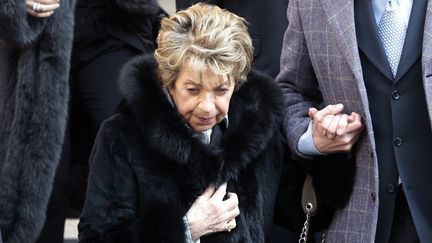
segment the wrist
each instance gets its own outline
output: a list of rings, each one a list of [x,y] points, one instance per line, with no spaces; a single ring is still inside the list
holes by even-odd
[[[186,217],[187,226],[193,240],[194,241],[198,240],[201,236],[205,235],[205,233],[201,226],[193,216],[187,214],[185,217]]]

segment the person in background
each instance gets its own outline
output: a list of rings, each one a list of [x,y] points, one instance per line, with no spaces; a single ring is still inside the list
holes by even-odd
[[[253,0],[243,1],[239,0],[235,1],[229,0],[209,0],[205,3],[216,5],[234,13],[246,19],[248,23],[248,30],[252,39],[254,50],[253,54],[254,58],[252,64],[253,68],[261,71],[274,78],[276,77],[279,72],[279,63],[283,40],[283,36],[288,24],[286,13],[288,2],[288,0],[269,0],[265,1],[259,0]],[[195,3],[205,2],[201,0],[176,0],[176,6],[177,10],[185,9]]]
[[[88,161],[93,143],[100,125],[103,121],[113,114],[120,100],[117,80],[121,67],[129,60],[138,55],[153,52],[155,47],[155,41],[158,25],[159,15],[164,13],[155,0],[77,0],[74,13],[75,20],[70,72],[69,79],[71,95],[69,110],[69,121],[66,139],[62,157],[70,163],[60,163],[55,180],[54,187],[47,213],[48,219],[38,241],[41,243],[48,242],[52,243],[63,242],[64,222],[66,217],[79,217],[84,202],[88,172]]]
[[[52,188],[54,178],[60,159],[67,120],[67,111],[69,92],[68,81],[70,54],[72,46],[74,1],[68,0],[49,0],[31,1],[1,0],[0,5],[0,225],[1,235],[5,243],[27,243],[36,241],[44,225],[46,217],[46,211]]]
[[[290,2],[288,9],[289,25],[285,35],[281,61],[281,71],[277,79],[284,92],[286,101],[284,128],[291,149],[296,156],[302,158],[321,157],[343,153],[356,159],[357,172],[353,175],[354,189],[348,204],[344,209],[337,212],[326,234],[326,242],[430,242],[432,238],[432,182],[432,149],[431,119],[432,115],[432,59],[432,1],[392,0],[349,1],[339,0],[333,1],[307,0]],[[353,173],[348,170],[340,170],[332,173]]]
[[[117,81],[121,67],[129,60],[138,55],[153,53],[155,46],[155,41],[158,29],[160,18],[166,15],[155,0],[76,0],[74,38],[72,53],[70,80],[71,91],[70,127],[71,139],[71,156],[70,183],[72,193],[70,205],[73,215],[79,216],[84,202],[88,171],[88,162],[95,137],[102,122],[113,114],[120,101],[121,96],[118,87]]]

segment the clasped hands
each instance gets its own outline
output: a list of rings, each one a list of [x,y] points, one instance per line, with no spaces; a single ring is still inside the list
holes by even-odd
[[[51,16],[54,12],[54,11],[60,7],[60,0],[26,0],[26,10],[29,15],[40,18],[43,18]]]
[[[343,113],[344,104],[337,104],[335,105],[329,105],[320,111],[315,108],[309,108],[309,116],[312,120],[312,135],[315,146],[319,152],[326,154],[350,152],[356,142],[359,138],[364,127],[361,116],[353,111],[350,115]]]
[[[236,227],[236,222],[235,218],[239,215],[240,211],[238,205],[238,198],[236,194],[231,192],[227,192],[227,183],[223,183],[217,190],[213,184],[207,188],[202,195],[198,197],[188,211],[186,215],[193,240],[196,240],[202,236],[217,232],[227,231],[229,232]],[[224,200],[225,195],[228,197]]]

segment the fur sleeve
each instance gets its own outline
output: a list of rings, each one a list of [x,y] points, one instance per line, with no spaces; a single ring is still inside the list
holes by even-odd
[[[79,222],[79,237],[81,243],[90,242],[94,243],[98,242],[103,243],[176,242],[180,243],[185,242],[185,236],[186,228],[183,219],[185,212],[176,200],[168,200],[163,190],[153,183],[138,186],[137,177],[141,181],[152,181],[151,175],[142,175],[129,164],[127,146],[124,141],[125,131],[122,127],[129,123],[120,116],[116,116],[104,122],[96,139],[90,160],[91,162],[85,206]],[[140,190],[143,186],[145,189]]]
[[[128,163],[125,149],[117,143],[119,139],[117,125],[111,120],[103,123],[95,141],[90,160],[90,164],[86,199],[83,211],[78,225],[80,242],[114,242],[110,240],[116,232],[129,222],[135,218],[137,200],[137,188],[132,171]],[[130,236],[122,241],[124,243]]]
[[[36,18],[31,16],[27,14],[26,9],[25,0],[0,0],[0,39],[4,42],[14,45],[21,46],[26,46],[31,44],[36,40],[43,30],[47,22],[47,18]]]

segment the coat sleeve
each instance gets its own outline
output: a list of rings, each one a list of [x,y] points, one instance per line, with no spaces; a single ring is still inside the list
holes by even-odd
[[[298,151],[297,146],[300,137],[307,129],[308,124],[310,120],[308,116],[308,109],[312,107],[319,107],[322,102],[322,95],[320,91],[309,55],[298,7],[298,1],[289,1],[288,10],[287,12],[289,25],[285,33],[280,62],[281,67],[280,72],[276,79],[282,89],[285,100],[284,111],[284,132],[288,142],[289,146],[295,157],[303,158],[306,157]]]
[[[85,205],[78,225],[80,242],[114,242],[115,235],[131,224],[136,216],[137,193],[136,184],[132,172],[122,148],[117,145],[118,138],[115,124],[105,122],[102,126],[96,140],[90,159],[90,167]],[[129,242],[127,238],[120,242]]]
[[[102,126],[96,139],[90,160],[91,161],[86,199],[83,212],[78,226],[80,242],[122,243],[141,242],[186,242],[186,226],[184,220],[185,210],[179,205],[178,200],[173,200],[166,191],[165,183],[159,176],[149,173],[144,175],[142,171],[138,172],[132,168],[129,160],[130,154],[127,150],[125,143],[120,139],[129,136],[119,130],[116,122],[108,119]]]
[[[35,42],[42,32],[45,26],[48,21],[48,18],[36,18],[31,16],[27,14],[26,9],[25,0],[2,0],[0,3],[0,40],[6,43],[18,46],[26,46],[30,45]]]

